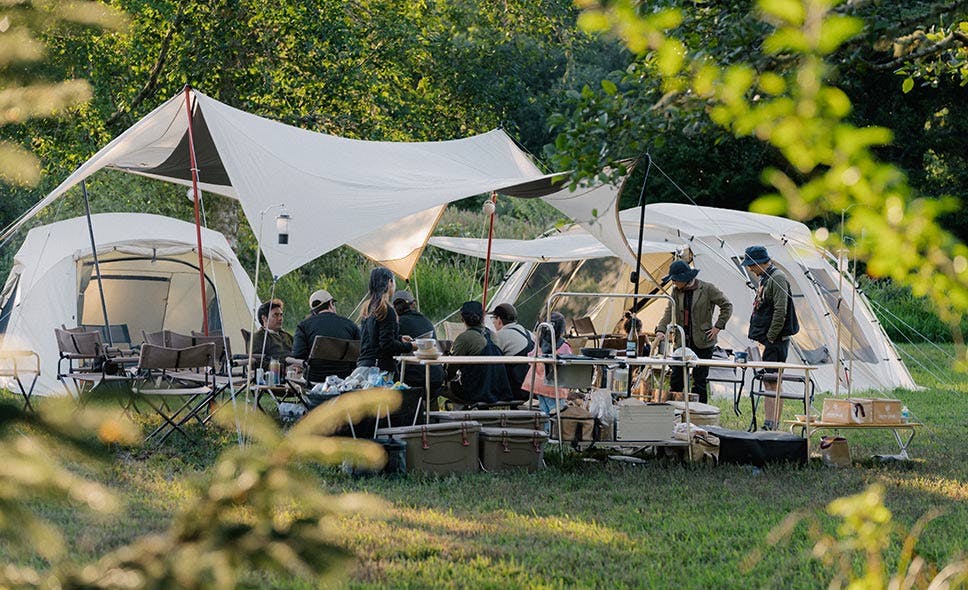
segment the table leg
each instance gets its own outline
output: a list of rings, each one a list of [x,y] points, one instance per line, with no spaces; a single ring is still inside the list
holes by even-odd
[[[429,364],[425,364],[425,382],[426,408],[425,406],[426,418],[425,423],[429,425],[431,402],[431,368]]]
[[[907,452],[907,448],[912,441],[917,431],[913,427],[909,429],[910,433],[906,440],[902,440],[901,436],[897,429],[892,429],[892,432],[900,449],[899,457],[906,460],[910,458]]]

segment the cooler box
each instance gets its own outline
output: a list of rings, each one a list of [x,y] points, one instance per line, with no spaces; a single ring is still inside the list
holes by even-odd
[[[480,431],[480,459],[484,470],[489,472],[522,469],[534,472],[544,467],[543,454],[544,446],[548,439],[548,433],[542,430],[506,428],[483,427]]]
[[[720,422],[720,417],[721,411],[717,406],[696,402],[690,402],[689,406],[691,423],[698,426],[703,425],[719,426]],[[680,401],[670,401],[669,404],[673,406],[681,417],[680,420],[685,422],[685,403]]]
[[[670,440],[673,436],[673,428],[675,420],[675,409],[670,403],[650,403],[639,405],[623,405],[619,406],[617,423],[616,440],[655,441]]]
[[[480,424],[476,422],[453,422],[449,423],[421,425],[379,429],[376,437],[396,439],[406,443],[406,472],[418,472],[444,474],[480,471],[478,457]]]
[[[467,410],[465,411],[439,411],[430,413],[431,420],[441,423],[467,421],[479,422],[484,427],[494,427],[539,430],[548,430],[549,416],[541,411],[531,410]]]

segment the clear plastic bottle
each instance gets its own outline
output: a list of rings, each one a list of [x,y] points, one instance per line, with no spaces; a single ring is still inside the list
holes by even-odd
[[[277,386],[280,382],[280,364],[278,359],[272,358],[269,364],[269,367],[267,379],[268,383],[267,384],[271,386]]]
[[[634,318],[630,318],[629,321],[630,326],[627,337],[626,346],[626,358],[634,358],[637,356],[638,340],[638,335],[636,329],[636,322]]]
[[[905,404],[901,410],[901,420],[903,423],[907,423],[910,421],[911,415],[909,408]]]

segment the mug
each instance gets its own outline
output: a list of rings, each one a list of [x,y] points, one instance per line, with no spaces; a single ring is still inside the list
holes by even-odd
[[[738,351],[734,353],[734,361],[737,363],[746,363],[748,359],[748,352],[742,351]]]

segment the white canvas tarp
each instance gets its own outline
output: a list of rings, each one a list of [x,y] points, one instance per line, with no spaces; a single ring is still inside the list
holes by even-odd
[[[124,325],[133,344],[142,342],[142,331],[151,332],[167,329],[187,334],[202,327],[195,225],[162,216],[128,213],[92,215],[110,325]],[[3,291],[0,325],[4,326],[0,350],[33,350],[41,356],[41,373],[35,391],[41,395],[65,391],[56,379],[58,354],[53,328],[104,324],[86,219],[79,217],[32,229],[18,252]],[[252,315],[249,309],[254,296],[253,285],[222,234],[203,228],[203,238],[210,328],[221,328],[229,337],[233,350],[243,351],[240,328],[251,329]]]
[[[445,204],[456,200],[546,178],[502,130],[450,141],[405,143],[355,140],[303,130],[238,110],[195,91],[188,91],[193,105],[193,135],[201,190],[237,198],[256,236],[262,236],[261,246],[273,275],[280,276],[341,245],[349,244],[372,259],[391,266],[399,275],[408,277]],[[191,186],[188,146],[188,117],[183,93],[165,102],[98,152],[0,236],[4,240],[24,222],[82,180],[104,167]],[[274,222],[282,204],[292,217],[288,245],[278,244]]]

